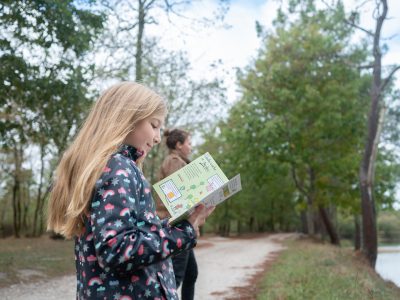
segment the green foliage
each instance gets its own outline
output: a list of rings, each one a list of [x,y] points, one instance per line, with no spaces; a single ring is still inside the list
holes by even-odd
[[[181,51],[167,51],[161,48],[153,47],[149,44],[145,43],[146,54],[143,58],[142,74],[144,83],[165,97],[168,103],[168,114],[164,123],[165,128],[182,128],[197,137],[200,133],[198,127],[209,128],[215,123],[213,113],[214,109],[220,109],[226,104],[224,93],[225,90],[223,81],[218,78],[201,79],[197,80],[192,79],[190,75],[192,68],[185,52]],[[144,172],[148,179],[153,183],[157,181],[158,172],[163,160],[168,152],[165,145],[160,145],[153,150],[148,157],[144,165]]]
[[[9,145],[10,141],[14,139],[21,142],[25,141],[30,137],[35,137],[40,140],[53,140],[60,151],[64,148],[73,126],[78,126],[81,119],[82,109],[88,105],[87,87],[92,67],[83,61],[84,55],[89,50],[95,36],[101,28],[103,18],[87,10],[77,8],[73,1],[11,1],[0,5],[0,27],[3,33],[0,42],[0,88],[3,92],[0,101],[2,108],[1,114],[7,117],[2,119],[0,124],[3,146]]]
[[[340,216],[338,222],[338,228],[340,235],[342,238],[354,241],[355,231],[355,223],[354,216]]]
[[[207,124],[215,124],[213,112],[221,109],[226,105],[225,90],[223,79],[216,77],[194,80],[191,75],[193,68],[185,51],[168,51],[159,47],[154,47],[157,42],[156,40],[148,41],[144,45],[146,54],[143,58],[143,82],[158,92],[165,97],[168,103],[169,112],[165,122],[166,128],[180,126],[185,128],[190,131],[200,127],[208,129]]]
[[[48,155],[59,157],[83,119],[92,100],[88,92],[88,86],[93,74],[93,64],[87,60],[87,56],[94,40],[102,29],[103,16],[93,13],[89,9],[93,1],[57,1],[3,1],[0,5],[0,123],[1,147],[4,152],[2,159],[3,166],[9,176],[13,178],[13,185],[8,185],[7,189],[14,190],[12,202],[14,216],[19,219],[29,207],[29,202],[37,195],[42,195],[50,182],[43,179],[44,174],[51,174],[53,167],[44,161],[49,159]],[[21,176],[25,171],[28,154],[35,151],[41,153],[40,163],[45,167],[45,171],[39,174],[31,173],[31,178],[26,178]],[[27,203],[28,207],[21,207],[20,203]],[[7,159],[12,156],[12,161]],[[10,195],[9,191],[4,193]],[[37,165],[33,172],[37,170]]]
[[[269,35],[264,56],[257,60],[254,67],[241,82],[250,95],[256,107],[265,117],[266,129],[269,133],[264,136],[275,157],[290,164],[300,180],[300,185],[306,189],[310,184],[307,180],[308,173],[311,168],[316,177],[315,181],[316,197],[317,201],[322,204],[334,198],[336,203],[351,205],[348,200],[353,199],[351,186],[357,183],[359,148],[362,139],[366,113],[365,108],[366,99],[360,97],[365,80],[356,68],[346,62],[361,63],[365,57],[361,50],[349,48],[348,43],[351,31],[339,22],[344,13],[339,9],[332,14],[324,11],[310,11],[311,7],[307,5],[306,14],[287,28],[278,26],[276,35]]]
[[[376,160],[376,168],[374,190],[374,194],[378,209],[382,208],[385,209],[393,209],[393,205],[396,201],[395,192],[396,194],[396,185],[399,181],[400,177],[400,165],[398,159],[398,155],[393,151],[389,150],[382,146]]]
[[[379,243],[393,243],[397,244],[400,243],[400,212],[395,210],[389,209],[391,210],[385,210],[378,212],[377,217],[378,237]],[[354,216],[347,215],[340,213],[338,219],[338,229],[341,237],[349,240],[354,241],[355,231],[355,225]]]
[[[378,226],[378,231],[379,239],[381,243],[396,243],[396,244],[400,243],[400,211],[384,211],[379,214],[377,222]]]
[[[230,117],[226,123],[222,123],[218,126],[219,136],[206,135],[206,142],[201,148],[201,152],[209,151],[230,178],[240,172],[242,180],[243,191],[226,202],[212,214],[211,221],[217,227],[229,226],[231,221],[241,222],[241,231],[289,230],[294,230],[297,226],[298,219],[294,202],[294,187],[288,174],[288,166],[273,159],[265,152],[265,146],[262,140],[257,139],[256,135],[249,132],[248,119],[241,113],[249,110],[236,109],[245,102],[241,102],[232,109]],[[256,118],[251,119],[256,122]]]

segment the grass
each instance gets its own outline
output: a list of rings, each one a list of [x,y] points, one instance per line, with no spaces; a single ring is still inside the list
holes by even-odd
[[[13,238],[0,239],[0,287],[8,286],[12,284],[30,282],[47,278],[75,273],[75,266],[73,249],[74,245],[73,241],[53,240],[46,235],[39,238],[23,238],[19,239]]]
[[[396,287],[393,283],[386,282],[377,275],[366,263],[360,255],[349,249],[340,248],[325,244],[318,243],[307,240],[288,241],[288,249],[282,253],[278,259],[268,271],[260,284],[257,300],[268,299],[277,299],[281,300],[298,299],[322,299],[326,300],[335,299],[400,299],[400,288]]]

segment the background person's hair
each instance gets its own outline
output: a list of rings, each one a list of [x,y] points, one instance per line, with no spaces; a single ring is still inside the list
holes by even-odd
[[[172,150],[176,149],[176,146],[179,141],[182,145],[184,143],[186,139],[190,136],[189,132],[186,131],[181,129],[175,129],[171,130],[167,129],[164,131],[164,135],[166,139],[166,144],[169,149]]]
[[[128,134],[133,131],[139,122],[151,116],[165,116],[167,112],[166,102],[156,93],[143,85],[133,82],[123,82],[112,86],[106,90],[94,104],[82,127],[73,142],[63,155],[55,172],[54,184],[48,206],[48,218],[47,225],[48,229],[61,234],[68,238],[81,234],[84,228],[83,215],[89,213],[89,207],[95,185],[110,157],[123,143]]]

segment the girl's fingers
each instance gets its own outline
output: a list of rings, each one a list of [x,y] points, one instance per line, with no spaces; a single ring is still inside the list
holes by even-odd
[[[194,211],[190,216],[188,220],[195,228],[196,232],[199,237],[199,226],[202,226],[205,222],[207,217],[214,211],[215,207],[215,206],[208,207],[208,208],[202,203],[201,203],[197,206],[196,206]]]

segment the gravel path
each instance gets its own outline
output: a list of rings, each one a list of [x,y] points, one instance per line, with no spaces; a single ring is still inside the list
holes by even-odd
[[[262,263],[266,261],[273,252],[284,249],[281,242],[284,239],[294,237],[290,234],[276,234],[268,236],[261,236],[244,239],[214,237],[201,239],[199,243],[199,247],[195,249],[195,253],[199,268],[199,275],[196,286],[196,300],[204,300],[221,299],[225,297],[234,295],[233,287],[237,287],[246,286],[252,275],[259,271]],[[0,299],[10,299],[17,300],[21,299],[40,300],[52,300],[75,299],[75,276],[65,276],[60,278],[33,283],[13,285],[7,288],[0,289]]]

